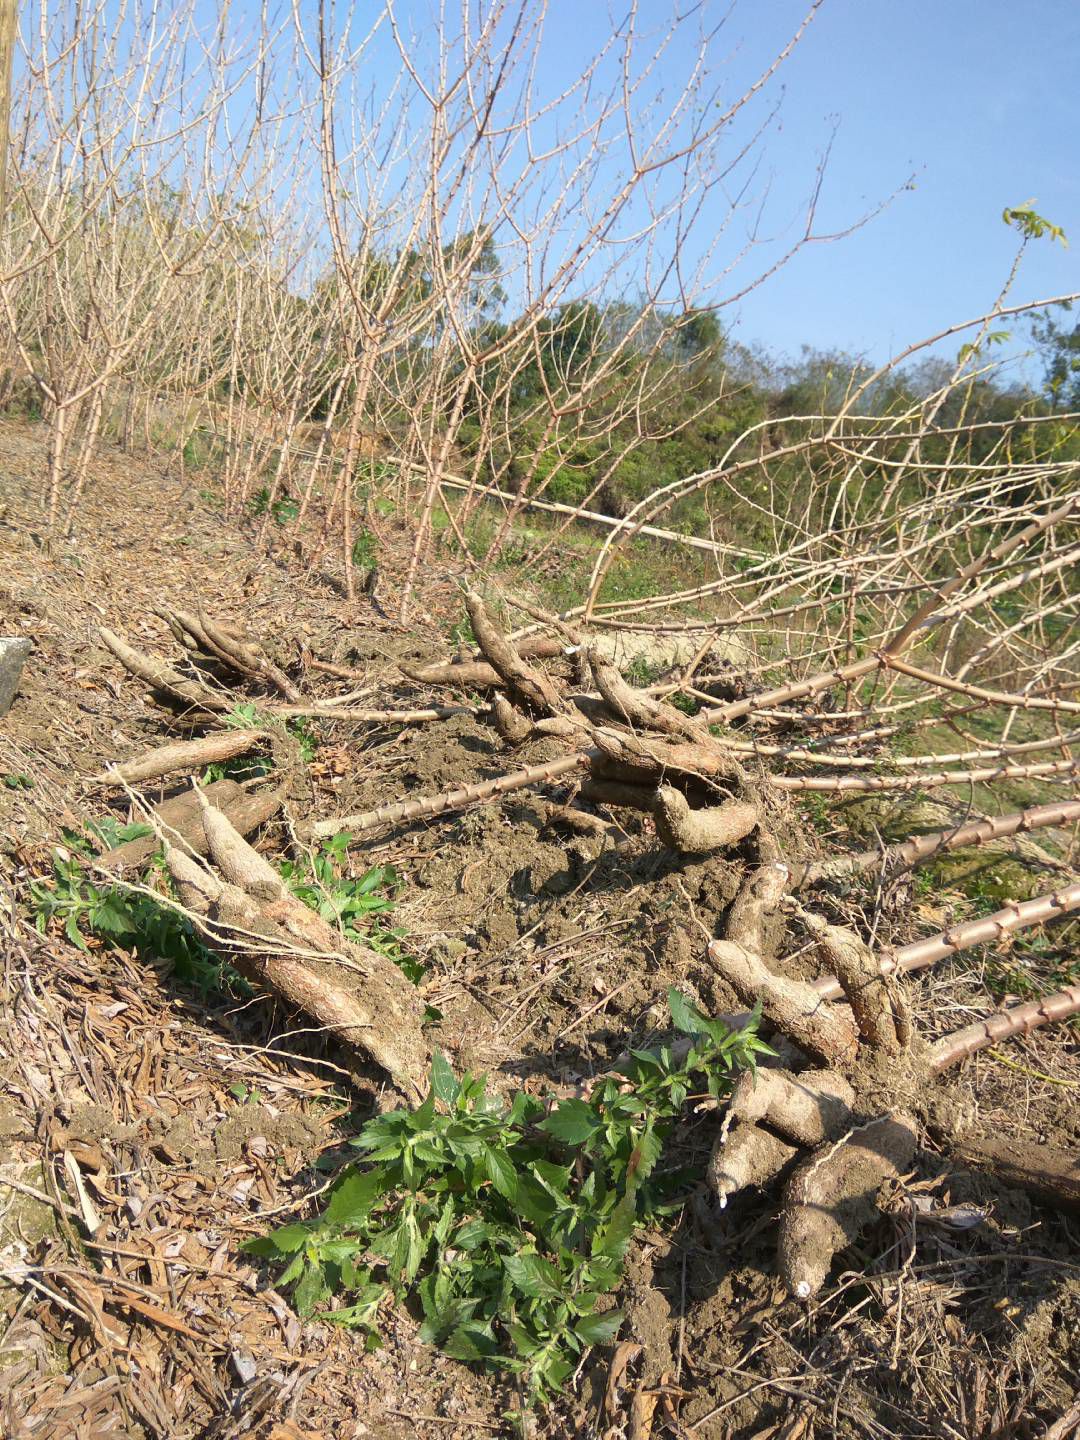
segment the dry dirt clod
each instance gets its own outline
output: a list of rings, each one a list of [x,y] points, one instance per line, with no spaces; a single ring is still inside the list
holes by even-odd
[[[0,637],[0,717],[5,716],[10,709],[20,681],[25,663],[32,647],[31,641],[24,637]]]

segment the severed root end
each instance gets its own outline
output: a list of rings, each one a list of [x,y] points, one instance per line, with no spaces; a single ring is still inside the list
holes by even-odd
[[[827,1143],[796,1170],[786,1188],[778,1246],[780,1273],[791,1294],[808,1300],[822,1287],[837,1253],[855,1240],[878,1217],[877,1196],[884,1181],[897,1178],[909,1166],[916,1146],[916,1125],[912,1117],[898,1112],[863,1125],[839,1142]]]
[[[750,1186],[766,1186],[798,1155],[798,1148],[752,1122],[737,1122],[730,1133],[722,1137],[714,1149],[707,1172],[707,1182],[716,1195],[720,1209],[724,1208],[731,1196]]]
[[[809,1071],[797,1076],[781,1069],[742,1073],[733,1091],[724,1125],[713,1152],[707,1176],[722,1208],[730,1196],[749,1185],[766,1185],[799,1153],[799,1149],[840,1135],[850,1125],[854,1091],[845,1077],[829,1070]]]
[[[499,695],[493,699],[490,712],[492,724],[502,738],[513,745],[522,744],[534,734],[534,724],[518,712],[505,696]]]
[[[692,810],[684,794],[671,786],[662,786],[656,791],[652,808],[658,836],[665,845],[682,853],[702,853],[736,844],[756,827],[760,818],[757,808],[753,805],[736,802],[700,810]]]

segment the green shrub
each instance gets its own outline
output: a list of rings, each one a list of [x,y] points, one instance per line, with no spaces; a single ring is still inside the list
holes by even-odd
[[[247,1253],[287,1263],[277,1283],[291,1286],[298,1311],[362,1331],[376,1344],[381,1310],[389,1298],[416,1300],[424,1317],[420,1337],[460,1360],[519,1373],[531,1400],[543,1399],[559,1390],[589,1346],[615,1337],[622,1320],[621,1311],[603,1305],[621,1281],[625,1252],[636,1229],[679,1207],[676,1194],[686,1174],[660,1168],[664,1137],[690,1094],[703,1088],[714,1098],[728,1093],[734,1072],[753,1065],[765,1047],[756,1034],[757,1018],[739,1032],[705,1017],[674,989],[668,995],[672,1021],[692,1042],[682,1057],[670,1046],[638,1051],[596,1085],[589,1099],[546,1100],[520,1091],[510,1104],[488,1091],[484,1076],[455,1078],[444,1056],[435,1055],[430,1092],[421,1106],[372,1118],[353,1142],[367,1160],[340,1176],[320,1217],[247,1242]],[[326,1309],[343,1296],[345,1306]]]

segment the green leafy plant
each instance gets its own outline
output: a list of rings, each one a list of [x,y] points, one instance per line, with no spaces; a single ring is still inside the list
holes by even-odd
[[[1065,248],[1068,243],[1064,230],[1035,211],[1033,199],[1017,207],[1006,207],[1002,213],[1003,223],[1017,230],[1025,240],[1047,237],[1060,243]]]
[[[280,874],[294,894],[324,919],[339,927],[346,938],[375,949],[393,961],[416,984],[425,974],[424,967],[402,949],[404,930],[388,927],[380,917],[388,916],[394,907],[393,893],[400,884],[399,873],[391,866],[374,867],[356,878],[341,873],[352,836],[347,832],[342,832],[322,843],[319,849],[296,861],[286,860],[279,865]]]
[[[452,625],[448,631],[450,645],[475,647],[476,642],[471,623],[467,616]]]
[[[246,984],[208,948],[185,915],[149,895],[118,884],[99,885],[86,874],[85,863],[67,848],[53,851],[51,878],[30,881],[31,909],[37,930],[44,935],[51,924],[60,924],[68,940],[83,952],[89,951],[88,935],[107,946],[136,950],[168,962],[177,978],[203,993],[230,985],[232,989],[247,989]],[[144,825],[119,825],[110,818],[86,827],[109,847],[153,832]],[[86,837],[64,832],[76,853],[90,850]]]
[[[239,782],[251,779],[263,779],[273,772],[273,762],[271,757],[256,752],[234,757],[226,761],[214,762],[204,768],[201,782],[208,784],[225,779],[231,779]]]
[[[302,761],[308,764],[316,757],[319,742],[309,723],[303,718],[288,719],[282,724],[281,720],[260,710],[254,701],[237,703],[234,708],[222,717],[222,722],[226,727],[241,729],[257,728],[267,730],[275,729],[288,735],[298,742]],[[213,767],[209,767],[206,778],[221,778],[221,776],[209,774]]]
[[[377,560],[377,543],[375,537],[370,531],[363,528],[356,537],[352,545],[351,556],[353,565],[358,568],[370,570],[375,567]]]
[[[263,486],[250,500],[250,510],[255,517],[264,515],[269,511],[276,523],[282,527],[287,524],[299,514],[299,506],[295,500],[287,497],[280,497],[271,504],[269,487]]]
[[[666,667],[662,662],[652,659],[645,655],[636,655],[624,669],[624,675],[629,684],[638,688],[644,688],[654,683],[662,677]]]
[[[518,1373],[530,1400],[542,1400],[560,1389],[588,1347],[615,1337],[623,1317],[606,1299],[620,1286],[626,1249],[637,1228],[676,1208],[685,1173],[660,1166],[665,1136],[691,1093],[725,1096],[736,1072],[752,1065],[766,1047],[757,1036],[757,1017],[737,1032],[700,1012],[674,989],[667,998],[674,1026],[690,1038],[688,1046],[638,1050],[596,1085],[588,1099],[545,1100],[521,1091],[509,1103],[489,1092],[485,1077],[455,1076],[443,1055],[434,1056],[429,1094],[420,1107],[376,1116],[352,1142],[368,1159],[340,1176],[320,1217],[247,1242],[247,1253],[287,1263],[278,1283],[291,1284],[298,1311],[365,1332],[377,1344],[380,1311],[389,1297],[416,1302],[424,1315],[420,1338],[463,1361]]]

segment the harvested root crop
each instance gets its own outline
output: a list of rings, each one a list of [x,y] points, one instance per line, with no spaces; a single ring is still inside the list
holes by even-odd
[[[146,657],[129,645],[109,629],[102,627],[99,633],[103,642],[129,673],[147,685],[155,695],[179,707],[191,719],[227,712],[232,707],[228,700],[195,681],[188,679],[163,662]]]
[[[151,812],[154,833],[127,841],[99,856],[95,862],[99,868],[118,873],[143,865],[161,845],[163,836],[173,844],[182,843],[197,855],[206,855],[207,847],[199,802],[195,794],[190,791],[154,807]],[[280,808],[281,796],[277,790],[255,789],[229,779],[212,782],[202,793],[228,818],[231,825],[242,835],[250,834],[269,819]]]
[[[832,978],[812,984],[775,973],[763,958],[765,919],[780,904],[785,867],[773,865],[748,876],[728,916],[728,939],[714,941],[708,952],[718,970],[745,1003],[756,1003],[786,1042],[826,1068],[764,1070],[743,1076],[734,1090],[707,1174],[721,1209],[741,1190],[783,1180],[778,1245],[780,1275],[793,1295],[808,1300],[822,1287],[836,1255],[876,1221],[881,1187],[899,1182],[915,1156],[919,1125],[907,1105],[924,1099],[936,1073],[980,1047],[1080,1009],[1080,990],[1023,1006],[938,1043],[929,1054],[913,1038],[895,956],[877,957],[856,933],[795,907]],[[1078,1171],[1067,1157],[971,1137],[944,1137],[961,1160],[993,1170],[1004,1182],[1023,1186],[1041,1198],[1071,1209],[1078,1203]],[[991,917],[948,935],[946,950],[938,952],[943,937],[932,937],[919,948],[933,956],[997,934]],[[1046,897],[1030,903],[1032,917],[1046,917]],[[890,1108],[902,1096],[903,1108]]]
[[[271,659],[257,642],[231,626],[212,620],[200,607],[197,614],[175,609],[166,609],[161,612],[175,635],[186,647],[222,664],[240,676],[269,684],[291,702],[299,702],[302,698],[300,690]]]
[[[376,951],[349,941],[289,891],[275,869],[243,839],[226,815],[196,791],[207,852],[217,872],[206,870],[176,845],[166,845],[166,862],[183,899],[207,941],[240,969],[310,1017],[330,1035],[382,1067],[405,1096],[414,1101],[422,1094],[430,1056],[421,1028],[422,1003],[414,986],[390,959]]]
[[[104,786],[132,786],[171,775],[191,773],[211,764],[229,761],[248,753],[269,738],[267,732],[255,729],[235,729],[216,732],[199,739],[162,746],[134,760],[110,767],[104,772],[92,778],[89,783]]]
[[[877,1195],[885,1181],[897,1181],[913,1158],[917,1140],[917,1125],[911,1116],[898,1112],[864,1123],[804,1161],[786,1186],[781,1217],[778,1249],[781,1275],[790,1292],[803,1300],[817,1293],[827,1276],[837,1253],[860,1236],[877,1216]]]

